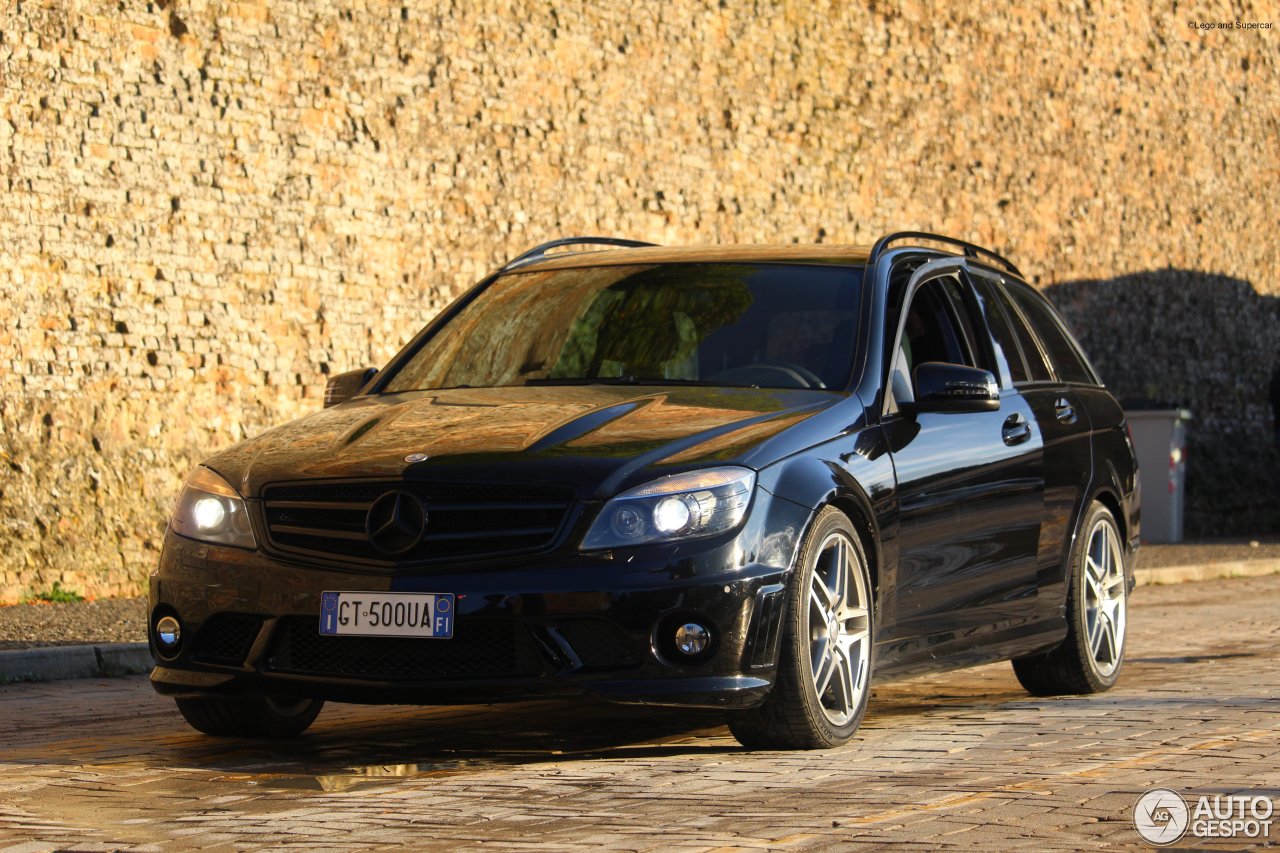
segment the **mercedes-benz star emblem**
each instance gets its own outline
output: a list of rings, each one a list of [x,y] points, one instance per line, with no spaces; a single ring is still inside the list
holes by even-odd
[[[412,550],[422,541],[427,525],[427,512],[421,501],[411,493],[397,490],[385,493],[372,504],[367,515],[365,527],[369,542],[378,550],[392,556],[404,554]]]

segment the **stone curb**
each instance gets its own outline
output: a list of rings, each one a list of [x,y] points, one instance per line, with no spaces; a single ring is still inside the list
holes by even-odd
[[[111,677],[149,672],[153,663],[146,643],[112,643],[91,645],[55,646],[0,652],[0,684],[25,681],[48,681],[95,677]]]
[[[122,676],[149,672],[154,665],[146,643],[116,643],[108,644],[42,647],[28,650],[0,651],[0,684],[21,681],[49,681],[82,678]],[[1134,570],[1137,586],[1162,585],[1219,579],[1262,576],[1280,573],[1280,558],[1263,560],[1229,561],[1201,565],[1177,566]]]
[[[1151,585],[1162,585],[1222,579],[1266,576],[1280,573],[1280,559],[1257,559],[1255,560],[1225,561],[1207,564],[1163,567],[1146,569],[1141,568],[1135,569],[1135,577],[1138,586]]]

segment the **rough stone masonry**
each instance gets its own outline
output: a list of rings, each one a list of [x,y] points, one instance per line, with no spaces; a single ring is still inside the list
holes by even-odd
[[[1230,424],[1237,430],[1212,472],[1192,473],[1192,531],[1229,528],[1238,511],[1221,511],[1211,483],[1275,466],[1265,388],[1277,354],[1280,75],[1275,6],[1059,2],[1009,11],[988,3],[885,3],[632,0],[628,3],[122,0],[2,0],[0,17],[0,602],[62,585],[94,596],[136,593],[155,561],[167,510],[186,470],[209,453],[319,407],[325,375],[384,361],[447,301],[501,260],[552,236],[597,232],[665,242],[868,242],[890,227],[930,228],[1006,250],[1039,286],[1059,291],[1108,379],[1128,392],[1176,397],[1197,410],[1200,436]],[[1197,24],[1239,20],[1271,27],[1208,30]],[[1136,329],[1159,355],[1126,343]],[[1247,496],[1251,508],[1275,497],[1264,491]]]

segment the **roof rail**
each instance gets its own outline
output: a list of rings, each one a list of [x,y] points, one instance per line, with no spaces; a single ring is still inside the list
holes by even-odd
[[[1022,274],[1014,264],[1000,254],[977,245],[953,238],[927,232],[905,231],[891,233],[882,237],[874,244],[867,263],[869,267],[874,265],[882,254],[886,251],[891,243],[906,239],[926,239],[956,246],[962,248],[964,257],[981,260],[980,254],[994,260],[1012,274],[1022,278]]]
[[[539,245],[523,253],[505,264],[502,268],[503,272],[531,263],[545,259],[549,250],[563,246],[576,245],[604,245],[628,248],[646,247],[658,244],[619,238],[596,236],[585,236],[556,239]]]

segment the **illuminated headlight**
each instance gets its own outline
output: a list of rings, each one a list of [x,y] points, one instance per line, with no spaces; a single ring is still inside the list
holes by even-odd
[[[755,482],[754,471],[737,467],[719,467],[688,472],[654,481],[623,493],[607,502],[583,541],[583,551],[671,541],[714,535],[736,527],[745,515]]]
[[[172,529],[180,535],[193,539],[245,548],[256,548],[256,541],[251,527],[245,502],[229,483],[210,469],[198,466],[187,479],[170,521]]]

